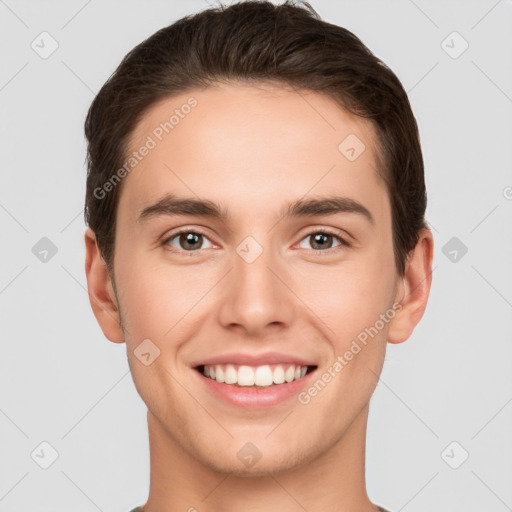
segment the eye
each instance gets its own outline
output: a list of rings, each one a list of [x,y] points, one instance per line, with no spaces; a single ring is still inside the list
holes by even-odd
[[[302,239],[301,243],[305,240],[311,239],[311,245],[314,251],[318,251],[325,252],[326,250],[335,248],[341,246],[350,246],[349,242],[343,238],[328,231],[323,230],[310,233],[306,237]],[[333,241],[338,241],[338,244],[333,246]],[[306,247],[301,247],[302,248],[308,248]]]
[[[213,248],[213,244],[206,235],[200,232],[192,230],[181,230],[171,235],[163,241],[163,245],[172,247],[174,251],[195,252],[201,249]],[[310,238],[311,249],[317,252],[325,252],[330,249],[335,249],[340,246],[350,247],[350,243],[340,236],[325,230],[321,230],[310,233],[301,240],[299,247],[305,248],[302,243]]]
[[[204,234],[190,230],[182,230],[167,238],[163,243],[165,245],[169,245],[175,249],[179,250],[183,250],[187,252],[193,252],[202,249],[213,247],[213,245]],[[210,245],[205,246],[204,243],[206,240]]]

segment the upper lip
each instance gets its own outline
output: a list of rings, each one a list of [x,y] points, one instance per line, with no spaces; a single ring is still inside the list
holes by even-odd
[[[268,352],[257,354],[237,353],[229,353],[208,358],[192,364],[193,368],[204,365],[231,364],[253,366],[260,366],[268,364],[293,364],[303,366],[317,366],[311,361],[294,355],[275,352]]]

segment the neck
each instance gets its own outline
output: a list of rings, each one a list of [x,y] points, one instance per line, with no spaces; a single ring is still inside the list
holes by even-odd
[[[365,477],[365,444],[368,409],[366,406],[337,442],[327,451],[297,468],[275,474],[252,477],[241,477],[219,472],[191,456],[163,427],[159,421],[148,411],[148,421],[151,469],[149,497],[143,512],[219,512],[233,512],[243,510],[249,512],[276,510],[287,512],[303,511],[318,512],[326,510],[340,512],[372,512],[378,509],[370,502],[366,492]]]

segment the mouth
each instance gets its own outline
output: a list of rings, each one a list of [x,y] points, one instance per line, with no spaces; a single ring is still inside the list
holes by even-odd
[[[289,404],[298,394],[312,382],[318,366],[313,364],[314,360],[301,358],[294,355],[275,352],[267,352],[258,354],[240,353],[233,352],[215,356],[192,363],[191,368],[198,380],[199,388],[204,390],[209,396],[218,399],[222,403],[248,410],[260,409],[265,410],[270,407]]]
[[[218,383],[241,388],[265,388],[281,386],[304,379],[307,375],[311,374],[317,367],[316,365],[304,365],[291,363],[279,364],[267,364],[256,366],[233,364],[235,363],[226,363],[224,364],[207,364],[195,366],[195,370],[203,376]]]

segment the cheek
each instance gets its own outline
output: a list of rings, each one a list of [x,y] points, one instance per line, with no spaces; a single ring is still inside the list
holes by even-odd
[[[371,253],[362,258],[339,263],[335,266],[311,265],[295,273],[295,286],[292,288],[295,292],[314,314],[324,322],[331,329],[329,337],[335,339],[341,346],[367,326],[373,325],[378,318],[383,313],[392,305],[392,301],[395,279],[393,267],[389,263],[378,256]]]
[[[172,266],[168,263],[156,262],[144,255],[133,254],[131,260],[119,264],[116,268],[116,277],[121,284],[120,291],[120,303],[125,328],[127,332],[125,337],[130,368],[137,391],[153,413],[160,418],[165,418],[169,414],[173,414],[173,418],[167,418],[168,424],[179,423],[181,417],[172,411],[190,411],[193,405],[179,384],[184,378],[176,364],[177,355],[181,347],[194,333],[194,315],[199,309],[194,308],[211,287],[207,275],[191,271],[192,267]],[[147,367],[136,355],[142,353],[138,346],[148,338],[159,350],[158,355]],[[152,360],[156,350],[150,345],[144,351],[149,353]]]
[[[194,305],[198,304],[216,282],[215,276],[211,269],[201,266],[172,265],[167,262],[155,261],[142,254],[120,264],[116,272],[120,286],[120,295],[121,307],[126,328],[131,338],[153,338],[157,340],[166,340],[166,334],[187,317],[193,315]]]

